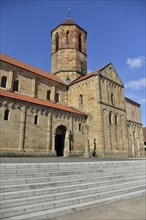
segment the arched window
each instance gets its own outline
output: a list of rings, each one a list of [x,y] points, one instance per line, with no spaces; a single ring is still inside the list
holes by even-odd
[[[9,111],[10,110],[6,109],[4,115],[4,120],[8,120],[9,118]]]
[[[57,32],[56,34],[56,51],[58,51],[59,47],[59,37]]]
[[[109,114],[109,123],[112,124],[113,124],[113,113],[111,111]]]
[[[115,117],[115,124],[118,125],[118,114],[116,114]]]
[[[37,125],[38,123],[38,115],[35,115],[34,120],[34,124]]]
[[[82,105],[83,103],[83,97],[82,93],[79,97],[79,104]]]
[[[19,85],[19,81],[17,80],[14,81],[13,91],[18,91]]]
[[[79,131],[81,131],[82,127],[81,123],[79,123]]]
[[[59,93],[56,93],[55,96],[55,102],[58,103],[59,101]]]
[[[47,100],[50,100],[51,96],[51,91],[49,89],[47,92]]]
[[[66,36],[66,42],[68,46],[69,43],[69,31],[67,31]]]
[[[6,88],[7,78],[6,76],[3,76],[1,82],[1,87]]]
[[[82,33],[79,33],[78,38],[78,47],[79,51],[82,51],[82,38],[80,37],[82,37],[81,34]]]
[[[114,96],[115,95],[111,94],[111,102],[113,106],[114,104]]]

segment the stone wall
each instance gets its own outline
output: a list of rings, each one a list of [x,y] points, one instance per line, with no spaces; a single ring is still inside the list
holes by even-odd
[[[14,105],[12,104],[14,103],[7,101],[1,100],[2,102],[0,108],[0,116],[1,120],[0,133],[0,147],[1,151],[6,151],[4,152],[11,151],[18,151],[19,149],[20,138],[21,122],[21,109],[18,104]],[[9,112],[8,120],[4,120],[4,114],[7,109],[11,112]]]
[[[92,77],[82,81],[78,83],[71,86],[70,86],[68,94],[68,102],[69,106],[72,106],[84,112],[88,115],[88,120],[89,132],[88,136],[89,140],[90,151],[93,151],[93,144],[95,138],[96,140],[97,146],[98,148],[102,146],[101,145],[99,137],[101,128],[99,112],[100,112],[100,107],[97,103],[97,102],[99,98],[99,94],[98,89],[99,91],[98,84],[98,76],[92,76]]]
[[[89,135],[88,135],[90,147],[91,152],[93,152],[94,144],[94,139],[96,142],[97,152],[100,154],[108,154],[112,153],[117,154],[128,154],[128,145],[127,126],[126,111],[125,106],[123,85],[119,83],[121,81],[117,78],[115,82],[107,76],[105,77],[97,72],[94,76],[89,77],[88,79],[82,81],[71,86],[68,93],[68,104],[77,108],[84,112],[88,115]],[[112,74],[115,75],[117,74],[114,72],[109,72],[111,78],[112,78]],[[82,103],[80,101],[82,95]],[[113,77],[114,80],[117,77]]]
[[[58,93],[60,98],[59,99],[59,103],[62,104],[67,104],[67,93],[66,95],[67,90],[67,86],[64,85],[51,80],[50,79],[39,76],[38,75],[31,72],[26,71],[20,68],[18,68],[12,65],[1,62],[0,79],[0,83],[1,85],[1,80],[4,75],[5,77],[6,75],[7,79],[6,89],[13,91],[14,83],[15,80],[18,80],[19,82],[18,92],[23,94],[45,100],[47,100],[47,91],[50,90],[51,94],[50,101],[55,102],[55,93]]]
[[[126,107],[127,119],[128,134],[129,148],[129,155],[132,156],[139,156],[144,155],[144,143],[142,129],[141,116],[140,105],[127,98],[125,100]]]
[[[127,120],[130,121],[141,124],[141,115],[140,106],[139,104],[134,102],[131,100],[126,98],[125,100],[127,116]]]
[[[70,135],[70,152],[68,153],[75,154],[80,152],[83,156],[86,142],[86,136],[84,132],[79,130],[79,123],[81,123],[83,128],[85,127],[86,119],[85,117],[70,113],[70,114],[64,111],[56,110],[37,105],[29,104],[25,102],[19,101],[1,97],[1,108],[0,112],[1,120],[1,134],[3,138],[1,138],[1,152],[22,152],[35,154],[37,153],[50,154],[55,153],[55,142],[56,130],[58,126],[63,125],[65,126]],[[9,116],[8,120],[4,120],[5,111],[7,108],[9,111]],[[36,114],[38,117],[38,121],[36,125],[34,122]]]
[[[80,76],[81,75],[86,75],[87,73],[87,69],[86,48],[86,32],[82,29],[75,25],[71,25],[67,26],[63,25],[65,26],[60,26],[53,31],[52,34],[52,56],[51,67],[51,71],[53,74],[57,74],[64,82],[69,82],[65,79],[70,79],[70,82],[74,80]],[[81,48],[80,50],[79,45],[78,38],[79,34],[81,34]],[[58,36],[58,47],[56,50],[56,36]]]

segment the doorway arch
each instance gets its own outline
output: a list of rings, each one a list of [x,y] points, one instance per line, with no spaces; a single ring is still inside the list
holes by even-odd
[[[56,128],[55,142],[55,146],[56,156],[63,156],[64,152],[65,137],[67,128],[63,125],[61,125]]]

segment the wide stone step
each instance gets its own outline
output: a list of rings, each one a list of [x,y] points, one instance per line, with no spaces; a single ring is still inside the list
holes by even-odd
[[[132,196],[141,195],[145,193],[146,185],[145,179],[146,175],[145,171],[146,167],[146,160],[131,160],[127,161],[108,161],[100,162],[54,163],[37,164],[32,163],[16,164],[0,164],[1,173],[0,192],[1,219],[4,220],[47,220],[66,212],[70,212],[74,209],[76,209],[90,205],[103,202],[110,202],[116,199],[126,198]]]
[[[92,205],[99,204],[104,204],[116,201],[123,199],[131,198],[131,197],[135,196],[139,196],[144,194],[146,192],[143,190],[140,191],[132,192],[120,195],[108,197],[109,198],[100,199],[92,201],[79,204],[69,205],[64,207],[52,209],[50,210],[41,211],[28,214],[20,215],[8,218],[5,219],[10,220],[46,220],[50,219],[50,220],[55,217],[68,213],[69,213],[83,209],[85,209],[92,206]]]
[[[79,170],[79,171],[83,170],[102,169],[111,168],[109,169],[116,168],[120,168],[124,167],[129,168],[136,167],[140,167],[144,166],[145,162],[146,161],[138,162],[129,161],[127,162],[101,162],[92,163],[94,162],[88,163],[71,163],[65,164],[67,163],[53,164],[48,163],[46,164],[23,164],[23,162],[20,166],[20,164],[8,164],[10,165],[4,164],[0,164],[0,167],[1,171],[5,172],[9,172],[16,173],[17,171],[24,172],[28,170],[39,171],[46,171],[46,170],[50,172],[53,170],[54,172],[61,171],[67,171],[71,170],[74,171]]]
[[[51,177],[49,172],[41,173],[40,172],[36,173],[31,173],[27,171],[27,173],[23,174],[13,174],[15,175],[7,174],[3,174],[1,171],[1,180],[7,180],[12,179],[10,180],[16,179],[29,178],[33,178],[40,177],[38,178],[46,177],[50,177],[50,181],[52,181],[56,179],[61,180],[63,178],[67,180],[69,179],[71,175],[68,175],[71,173],[69,172],[64,175],[61,173],[58,175],[53,174]],[[78,175],[78,172],[73,174],[73,178],[78,178],[76,177],[82,176],[86,177],[90,175],[93,176],[99,174],[106,175],[108,173],[114,174],[119,173],[119,174],[130,173],[138,171],[140,172],[144,172],[145,170],[144,168],[138,169],[131,169],[129,170],[124,168],[122,169],[112,169],[114,170],[109,169],[107,170],[101,169],[97,171],[95,170],[92,172],[87,172],[79,173]]]
[[[0,186],[0,192],[9,192],[25,190],[34,189],[47,188],[53,186],[58,187],[56,186],[60,185],[60,181],[58,185],[57,182],[51,182],[50,183],[49,178],[47,182],[42,182],[40,178],[39,181],[41,182],[33,183],[28,183],[27,181],[29,180],[24,180],[27,182],[24,184],[18,183],[20,184],[10,185],[6,185]],[[112,176],[108,176],[102,177],[98,175],[99,176],[97,176],[93,178],[92,179],[88,177],[89,178],[84,178],[75,180],[71,178],[71,180],[61,182],[63,186],[68,185],[78,184],[81,183],[90,181],[90,183],[96,182],[98,181],[102,182],[107,179],[108,179],[108,181],[114,177]],[[134,175],[133,174],[131,178],[131,174],[127,176],[130,177],[126,179],[126,175],[125,174],[125,179],[127,180],[132,178],[134,180],[140,178],[145,178],[145,176],[141,176],[145,174],[143,173],[139,173],[138,177],[134,177],[136,176]],[[123,181],[124,176],[122,176],[123,178],[120,178],[118,177],[120,176],[116,175],[115,174],[114,179],[115,177],[119,178],[119,180],[120,181],[122,179],[122,181]]]
[[[114,189],[120,189],[125,187],[136,186],[141,185],[145,183],[145,179],[144,178],[136,181],[131,180],[123,182],[117,181],[106,182],[106,185],[104,182],[100,184],[93,184],[93,183],[76,186],[72,186],[74,187],[69,190],[69,186],[66,191],[65,188],[62,192],[62,190],[53,193],[42,195],[42,194],[38,196],[33,195],[31,196],[22,198],[14,199],[0,201],[0,204],[1,208],[17,207],[21,205],[33,204],[41,202],[57,200],[57,199],[66,198],[71,198],[76,196],[83,195],[91,193],[93,194],[99,192],[103,192]]]
[[[138,159],[140,160],[130,160],[112,161],[103,161],[85,162],[69,162],[53,163],[47,162],[49,163],[1,163],[0,166],[1,168],[8,169],[6,168],[11,169],[13,168],[18,169],[16,168],[24,169],[24,168],[28,169],[32,167],[39,168],[48,168],[48,166],[51,170],[51,168],[55,169],[55,168],[57,169],[61,167],[66,167],[64,168],[70,167],[75,168],[75,167],[79,168],[90,167],[97,167],[101,166],[104,168],[109,167],[113,167],[126,166],[124,167],[139,165],[145,164],[145,158],[144,160]]]
[[[52,178],[48,177],[47,174],[43,176],[42,175],[40,179],[40,176],[36,174],[36,176],[34,177],[30,176],[30,177],[25,176],[18,178],[13,178],[15,179],[9,178],[7,179],[6,175],[4,180],[1,178],[0,184],[1,186],[5,185],[3,186],[11,185],[26,184],[33,183],[46,182],[50,182],[54,181],[57,182],[61,182],[62,180],[52,180]],[[131,175],[133,172],[136,175],[145,174],[145,169],[136,169],[138,170],[134,170],[134,172],[131,171],[129,175],[129,172],[127,170],[123,172],[118,171],[115,175],[119,174],[119,172],[121,176],[124,175],[122,176]],[[92,176],[89,177],[92,178],[96,178],[97,174],[99,176],[97,177],[105,176],[105,173],[101,172],[100,173],[94,172],[96,173],[87,173]],[[113,175],[112,172],[108,171],[110,172],[106,173],[106,176],[110,175],[109,174]],[[81,178],[81,175],[79,175],[79,179],[85,179],[85,177],[83,174],[83,178]],[[69,180],[65,180],[66,181],[72,181],[72,179],[71,180],[67,179]],[[63,175],[62,178],[64,181],[64,176]],[[75,175],[74,178],[73,179],[75,179]],[[76,175],[77,177],[78,175]]]
[[[3,219],[10,217],[13,217],[18,215],[22,215],[35,212],[47,210],[51,209],[55,209],[61,207],[77,204],[88,202],[109,197],[120,195],[132,192],[140,191],[145,190],[145,184],[143,185],[123,188],[119,190],[113,190],[113,189],[109,191],[99,193],[99,192],[91,194],[91,192],[90,191],[90,195],[86,195],[74,197],[72,198],[62,199],[55,201],[48,202],[44,202],[37,204],[34,205],[34,204],[16,207],[10,208],[2,209],[0,215],[2,220]]]
[[[119,167],[112,167],[112,168],[109,166],[105,168],[101,167],[96,167],[97,165],[96,163],[92,170],[90,167],[86,167],[83,169],[82,163],[78,168],[72,167],[70,169],[67,167],[63,167],[64,170],[61,169],[57,171],[52,168],[51,171],[49,167],[49,169],[37,169],[33,167],[31,168],[29,168],[29,175],[28,172],[28,167],[26,170],[22,169],[12,169],[12,168],[8,170],[6,169],[5,171],[1,169],[1,179],[9,178],[13,179],[14,178],[19,178],[24,176],[29,177],[38,175],[42,176],[42,173],[44,176],[44,174],[48,176],[58,176],[71,174],[84,174],[89,172],[90,171],[92,173],[103,172],[107,173],[108,172],[115,172],[119,170],[121,171],[121,172],[125,170],[125,166]],[[127,167],[126,168],[127,171],[139,170],[143,170],[144,168],[144,166],[134,166],[134,163],[133,166]],[[74,169],[76,170],[73,170]]]
[[[69,190],[73,190],[80,187],[86,187],[86,185],[90,187],[92,183],[93,186],[93,184],[97,186],[102,185],[102,184],[105,185],[115,180],[122,181],[123,181],[124,177],[122,176],[107,176],[103,178],[93,179],[95,180],[91,182],[85,181],[72,184],[66,184],[68,185],[62,184],[61,186],[57,186],[56,187],[55,182],[53,186],[48,186],[48,188],[33,188],[33,184],[31,189],[27,190],[22,189],[22,190],[12,192],[4,192],[0,194],[1,198],[1,200],[9,199],[13,199],[17,198],[30,196],[35,195],[42,195],[47,193],[47,194],[56,192],[60,192],[60,190],[65,191]],[[135,177],[132,173],[132,176],[129,176],[129,178],[135,178]],[[138,176],[138,178],[145,178],[145,176]],[[87,179],[86,179],[84,180],[89,180]]]

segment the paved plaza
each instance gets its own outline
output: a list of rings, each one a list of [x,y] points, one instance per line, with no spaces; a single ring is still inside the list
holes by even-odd
[[[78,211],[61,216],[60,216],[51,220],[145,220],[146,218],[146,196],[139,196],[141,197],[137,197],[129,199],[119,201],[112,203],[111,203],[104,205],[97,205],[84,210]]]

